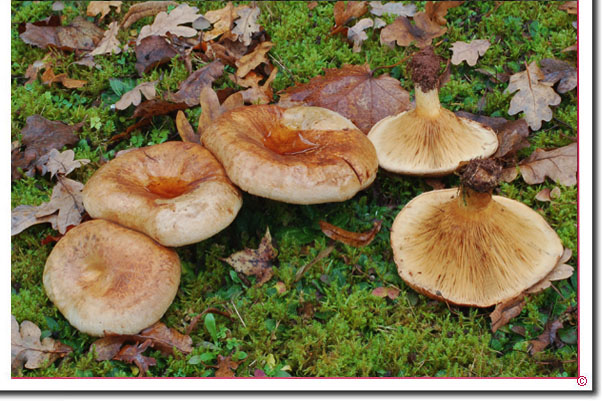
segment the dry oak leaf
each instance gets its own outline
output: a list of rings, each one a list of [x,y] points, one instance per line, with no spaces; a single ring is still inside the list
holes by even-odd
[[[90,54],[91,56],[106,54],[118,54],[121,52],[120,43],[117,37],[119,30],[119,23],[115,21],[110,24],[108,28],[105,32],[103,37],[97,46]]]
[[[55,75],[52,68],[47,68],[41,77],[42,83],[46,85],[52,85],[52,83],[60,82],[64,87],[71,89],[83,87],[88,81],[72,79],[68,77],[66,73]]]
[[[563,94],[577,87],[577,72],[576,68],[566,62],[559,60],[547,58],[540,61],[541,69],[544,75],[543,82],[555,83],[559,81],[557,88],[557,92]]]
[[[146,17],[155,15],[163,11],[167,11],[170,6],[178,6],[179,3],[172,1],[148,1],[132,4],[128,11],[122,20],[121,25],[125,30],[134,23],[140,19]]]
[[[176,93],[168,95],[168,100],[176,103],[185,102],[190,107],[194,106],[199,104],[199,99],[202,88],[206,86],[211,86],[214,80],[223,74],[224,66],[220,61],[213,61],[189,75],[189,77],[179,85],[179,89]]]
[[[118,15],[121,11],[121,7],[122,1],[90,1],[87,8],[87,16],[92,17],[97,16],[95,15],[101,14],[99,20],[99,21],[103,20],[106,15],[111,11],[111,7],[115,7],[115,10]]]
[[[247,276],[255,275],[257,279],[257,287],[268,281],[273,276],[272,261],[277,255],[277,251],[272,244],[272,239],[268,228],[257,249],[247,249],[237,252],[222,260],[232,266],[236,272],[241,273]]]
[[[373,290],[371,294],[378,297],[383,298],[387,297],[392,300],[396,299],[399,295],[400,293],[399,289],[398,289],[391,287],[378,287]]]
[[[425,6],[425,12],[428,17],[433,21],[441,25],[446,25],[447,21],[444,17],[446,16],[448,9],[461,5],[464,1],[428,1]]]
[[[577,170],[577,143],[573,143],[563,147],[548,151],[543,150],[538,148],[526,159],[519,163],[520,172],[524,180],[527,184],[542,184],[547,176],[559,184],[567,186],[574,186],[577,182],[576,176]]]
[[[183,142],[189,142],[196,143],[200,144],[200,136],[196,134],[194,130],[183,111],[179,110],[177,114],[175,119],[176,125],[177,130]]]
[[[67,150],[60,152],[54,148],[50,152],[39,159],[40,163],[38,166],[39,169],[41,164],[41,175],[45,175],[47,171],[51,173],[51,178],[58,174],[63,176],[67,175],[76,169],[90,162],[90,159],[82,159],[74,160],[75,154],[73,150]]]
[[[191,7],[184,3],[175,8],[168,14],[165,12],[160,12],[156,17],[152,25],[144,26],[141,30],[136,42],[138,44],[146,37],[154,35],[165,36],[168,32],[175,36],[190,37],[197,35],[197,30],[191,27],[182,26],[182,24],[193,23],[199,16],[197,7]]]
[[[368,65],[345,65],[339,69],[326,69],[325,75],[312,78],[308,83],[286,89],[280,96],[279,106],[288,107],[302,104],[327,108],[336,112],[351,120],[360,130],[367,134],[375,123],[386,117],[397,114],[410,108],[409,93],[401,86],[399,81],[384,74],[378,77],[374,77]]]
[[[159,81],[152,81],[150,82],[144,82],[138,85],[131,90],[125,93],[115,104],[115,108],[118,110],[123,110],[127,108],[131,105],[138,106],[142,99],[142,94],[148,100],[153,100],[156,96],[156,85]]]
[[[236,92],[227,97],[221,105],[220,104],[219,95],[209,86],[207,86],[202,89],[200,96],[201,113],[197,128],[197,138],[201,135],[209,125],[223,113],[244,105],[244,98],[242,92]]]
[[[578,2],[576,1],[568,1],[557,7],[561,10],[567,11],[568,14],[577,15],[578,7]]]
[[[390,2],[383,5],[381,1],[372,1],[369,3],[371,8],[370,13],[377,16],[381,16],[387,14],[391,15],[411,17],[415,15],[416,11],[416,6],[413,4],[403,4],[399,2]]]
[[[487,40],[474,40],[469,43],[458,41],[454,43],[451,48],[453,54],[451,59],[451,63],[455,65],[459,65],[462,61],[466,61],[469,66],[475,66],[479,56],[483,56],[487,50],[490,46],[490,42]]]
[[[267,52],[272,48],[274,44],[268,41],[265,41],[256,46],[254,50],[250,53],[244,56],[237,60],[235,64],[238,68],[235,75],[240,78],[244,77],[251,71],[255,68],[262,63],[269,63],[266,57]]]
[[[510,76],[509,84],[503,94],[508,94],[516,92],[510,103],[510,108],[508,114],[513,115],[523,111],[525,114],[525,118],[532,130],[536,131],[541,128],[541,121],[551,121],[553,114],[549,106],[559,105],[561,101],[560,96],[552,89],[552,83],[544,82],[544,75],[534,60],[524,71]]]
[[[142,39],[139,44],[135,47],[136,56],[137,60],[135,66],[136,70],[140,76],[157,66],[168,62],[179,53],[174,48],[163,36],[152,35]]]
[[[341,27],[354,18],[358,18],[365,14],[368,10],[368,3],[365,1],[337,1],[334,6],[333,12],[335,21],[335,26],[331,32],[333,34],[340,31]]]
[[[535,195],[535,199],[540,201],[547,202],[551,202],[553,198],[554,199],[560,196],[561,192],[560,188],[556,187],[554,187],[554,188],[550,190],[550,188],[545,188],[543,189]]]
[[[242,8],[237,11],[238,19],[234,21],[236,26],[232,29],[231,33],[238,35],[238,39],[246,46],[250,45],[252,38],[251,38],[253,34],[260,31],[260,25],[257,24],[256,21],[260,13],[260,8],[256,7],[251,8]]]
[[[528,294],[541,292],[546,289],[552,285],[551,281],[557,281],[566,279],[570,278],[573,274],[575,268],[565,263],[570,260],[572,256],[572,252],[569,248],[565,248],[563,253],[556,265],[554,269],[543,279],[525,291]]]
[[[40,21],[36,23],[27,23],[23,26],[19,26],[20,37],[25,43],[39,47],[46,48],[50,46],[69,51],[78,50],[93,50],[101,39],[104,33],[104,31],[91,22],[78,15],[68,26],[60,26],[60,19],[49,19],[47,25],[43,24],[47,21]],[[36,25],[41,22],[43,25]]]
[[[415,25],[412,25],[408,19],[404,16],[397,17],[395,21],[381,30],[380,39],[381,44],[385,44],[391,48],[394,48],[394,43],[403,47],[409,46],[413,41],[417,47],[422,48],[431,44],[433,39],[443,35],[447,31],[446,27],[441,26],[429,19],[427,15],[423,12],[415,13],[414,19]]]
[[[34,369],[46,366],[55,360],[63,357],[72,352],[72,348],[60,342],[49,337],[44,338],[40,342],[41,330],[33,323],[26,320],[21,322],[20,327],[14,315],[11,315],[11,371],[14,373],[23,367],[30,369]]]
[[[208,32],[204,32],[202,37],[204,41],[208,41],[228,32],[231,36],[231,39],[236,40],[237,36],[231,33],[232,26],[239,10],[249,7],[247,6],[240,6],[234,7],[232,2],[228,2],[226,6],[220,9],[209,11],[205,13],[205,18],[213,25],[213,29]]]
[[[231,356],[224,357],[218,354],[217,359],[217,369],[215,373],[215,377],[235,377],[235,370],[239,367],[239,362],[233,362]]]
[[[544,331],[537,339],[529,341],[529,354],[533,355],[540,352],[544,350],[548,345],[558,343],[556,344],[562,345],[562,343],[556,338],[557,330],[563,328],[563,323],[559,320],[552,321],[548,321],[545,326]]]
[[[278,68],[274,68],[269,76],[262,86],[253,85],[248,89],[241,92],[243,102],[249,104],[265,104],[270,103],[273,99],[273,91],[271,87],[271,84],[275,78],[278,72]]]
[[[50,62],[46,61],[47,56],[43,59],[34,61],[27,69],[24,76],[28,80],[23,84],[25,85],[33,83],[37,78],[38,72],[43,69],[46,69],[49,65]]]
[[[373,227],[368,231],[360,233],[352,232],[340,228],[324,221],[319,221],[319,224],[322,231],[328,238],[345,243],[345,244],[356,247],[361,247],[369,245],[380,230],[382,225],[382,221],[378,220],[373,223]]]
[[[364,18],[359,21],[347,31],[347,39],[353,42],[353,52],[357,53],[361,51],[361,48],[363,41],[368,39],[368,35],[363,31],[368,28],[373,27],[374,23],[372,19],[368,18]]]
[[[151,340],[147,340],[141,344],[129,345],[124,346],[113,358],[115,360],[122,361],[128,363],[134,363],[138,367],[140,376],[146,376],[150,366],[156,366],[156,360],[151,357],[147,357],[141,354],[151,345]]]
[[[69,226],[75,226],[80,223],[85,212],[83,204],[82,192],[84,185],[80,182],[59,176],[59,180],[54,188],[49,202],[41,204],[37,209],[36,217],[40,218],[44,218],[51,215],[56,217],[51,221],[52,228],[58,231],[62,234],[65,234]]]
[[[517,297],[501,303],[497,304],[493,312],[489,315],[491,320],[491,329],[494,334],[500,327],[505,325],[513,318],[519,315],[527,302],[523,294]]]

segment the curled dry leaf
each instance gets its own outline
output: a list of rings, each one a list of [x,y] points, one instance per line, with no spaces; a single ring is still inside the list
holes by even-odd
[[[394,43],[405,48],[414,42],[417,47],[422,48],[431,44],[433,39],[443,35],[448,29],[439,25],[428,18],[424,12],[419,12],[414,17],[415,25],[412,25],[406,17],[402,16],[396,18],[395,21],[381,30],[380,39],[381,44],[385,44],[394,49]]]
[[[91,56],[106,54],[118,54],[121,52],[120,43],[117,37],[119,30],[119,23],[115,21],[110,24],[108,28],[105,32],[103,37],[97,46],[90,54]]]
[[[26,320],[21,322],[20,327],[14,315],[11,315],[11,371],[14,373],[23,367],[30,369],[35,369],[46,366],[59,358],[61,358],[72,352],[72,348],[60,342],[49,337],[44,338],[40,342],[41,330],[33,323]]]
[[[235,64],[238,68],[236,72],[236,77],[243,78],[250,72],[262,63],[269,63],[266,57],[267,52],[272,48],[274,43],[267,41],[261,43],[250,53],[244,56],[237,60]]]
[[[556,344],[563,345],[560,341],[556,336],[558,329],[563,328],[563,323],[559,320],[555,320],[553,321],[548,321],[545,326],[544,331],[537,339],[529,341],[529,354],[533,355],[542,351],[548,346],[552,344]]]
[[[268,281],[273,276],[272,261],[277,255],[277,251],[273,246],[269,228],[259,245],[258,249],[245,249],[231,255],[227,258],[222,260],[232,266],[237,272],[248,276],[255,275],[257,279],[257,285],[259,286]]]
[[[328,237],[334,240],[339,241],[351,246],[357,247],[361,247],[369,245],[380,230],[381,229],[382,221],[378,220],[373,223],[373,227],[369,231],[361,233],[351,232],[323,221],[319,222],[322,232]]]
[[[152,25],[144,26],[141,30],[136,42],[138,44],[146,37],[154,35],[165,36],[168,32],[175,36],[190,37],[195,36],[197,33],[196,29],[182,25],[194,22],[200,15],[196,7],[191,7],[184,3],[175,8],[168,14],[165,12],[160,12],[156,17]]]
[[[128,11],[122,20],[121,25],[125,30],[140,19],[145,17],[157,15],[159,13],[166,10],[171,6],[177,7],[179,3],[172,1],[148,1],[132,4]]]
[[[238,35],[238,39],[246,46],[250,46],[253,33],[260,32],[260,25],[256,21],[260,13],[260,7],[253,7],[251,8],[242,8],[237,11],[238,19],[234,21],[235,25],[231,32],[236,35]]]
[[[210,124],[222,114],[233,109],[244,105],[244,98],[242,92],[237,92],[232,94],[224,100],[223,104],[220,107],[219,95],[209,86],[207,86],[202,89],[200,97],[201,113],[198,124],[197,131],[198,136],[200,136]]]
[[[416,13],[416,6],[413,4],[404,4],[400,2],[389,2],[383,5],[381,1],[372,1],[369,3],[371,8],[370,13],[377,16],[381,16],[386,14],[391,15],[411,17]]]
[[[461,5],[464,1],[428,1],[425,6],[425,12],[429,19],[441,25],[446,25],[447,23],[445,17],[449,9]]]
[[[138,106],[142,99],[142,94],[148,100],[153,100],[156,96],[156,85],[159,81],[152,81],[150,82],[144,82],[138,85],[131,90],[125,93],[115,104],[115,108],[118,110],[123,110],[127,108],[131,105]]]
[[[68,51],[79,50],[93,50],[101,39],[105,32],[89,21],[82,17],[78,16],[68,26],[61,26],[58,18],[48,20],[48,25],[36,25],[42,21],[35,23],[27,23],[23,26],[19,26],[20,37],[25,43],[42,48],[53,47]]]
[[[68,77],[66,73],[55,75],[52,68],[47,68],[41,77],[42,83],[46,85],[50,85],[58,82],[62,84],[66,88],[70,89],[83,87],[88,81],[72,79]]]
[[[544,75],[544,82],[554,83],[559,82],[557,88],[558,93],[563,94],[577,87],[577,69],[565,61],[547,58],[540,61],[541,69]]]
[[[551,281],[557,281],[567,279],[571,277],[574,271],[574,268],[566,263],[570,260],[572,256],[572,252],[569,248],[565,248],[564,252],[557,263],[555,267],[546,277],[536,284],[525,291],[525,292],[529,294],[536,293],[540,292],[546,289],[552,285]]]
[[[490,314],[491,324],[491,329],[494,334],[500,327],[505,325],[512,319],[520,314],[526,303],[525,296],[521,294],[520,296],[499,304],[495,307],[494,311]]]
[[[242,6],[234,7],[232,2],[228,2],[226,6],[221,9],[209,11],[205,13],[205,18],[213,25],[213,29],[208,32],[204,32],[202,37],[204,41],[208,41],[214,39],[223,34],[228,33],[232,35],[231,39],[236,40],[236,35],[231,34],[231,30],[238,11],[243,8],[248,8],[248,6]]]
[[[176,127],[179,134],[183,142],[187,142],[200,143],[200,138],[194,131],[194,130],[183,111],[178,111],[175,122],[176,122]]]
[[[337,33],[341,31],[343,26],[353,18],[358,18],[365,14],[368,10],[368,3],[365,1],[337,1],[334,6],[333,12],[335,21],[335,25],[331,32],[331,34]]]
[[[451,63],[455,65],[459,65],[462,61],[466,61],[469,66],[475,66],[479,56],[483,56],[487,50],[490,46],[490,42],[487,40],[474,40],[469,43],[458,41],[454,43],[451,48],[453,54],[451,59]]]
[[[213,81],[223,74],[224,66],[220,61],[213,61],[194,72],[184,81],[179,86],[179,90],[172,95],[168,96],[168,100],[178,103],[184,102],[191,107],[199,104],[200,93],[203,87],[212,85]]]
[[[576,1],[568,1],[558,6],[559,9],[562,10],[566,11],[568,14],[577,15],[578,7],[578,2]]]
[[[150,366],[156,366],[156,360],[151,357],[147,357],[141,354],[151,345],[151,340],[147,340],[138,346],[138,344],[132,345],[126,345],[115,355],[113,359],[124,362],[129,363],[134,363],[138,368],[141,376],[146,376]]]
[[[382,298],[387,297],[392,300],[396,299],[399,295],[400,291],[398,289],[391,287],[377,287],[379,288],[375,288],[372,292],[372,295]]]
[[[568,52],[573,51],[577,52],[578,50],[578,44],[576,43],[562,50],[561,52]]]
[[[92,17],[97,16],[95,15],[101,14],[99,20],[99,21],[103,20],[106,15],[111,11],[111,7],[115,7],[115,11],[118,15],[121,11],[121,7],[122,1],[90,1],[87,8],[87,16]]]
[[[24,76],[25,78],[29,78],[24,83],[24,85],[30,84],[34,82],[37,78],[38,72],[49,67],[49,64],[45,57],[43,60],[37,60],[32,63],[27,69]]]
[[[545,151],[541,149],[537,149],[526,159],[519,163],[520,173],[527,184],[538,184],[543,183],[546,177],[549,177],[556,182],[562,185],[569,186],[574,186],[577,182],[576,176],[577,170],[577,142],[572,144],[549,151]]]
[[[235,370],[239,367],[239,362],[233,362],[231,356],[224,357],[218,354],[217,359],[217,369],[215,373],[215,377],[235,377]]]
[[[302,104],[327,108],[336,112],[351,120],[362,131],[367,134],[375,123],[386,117],[405,111],[410,108],[409,93],[401,86],[399,81],[386,75],[374,77],[368,65],[345,65],[339,69],[326,69],[325,75],[312,78],[308,83],[289,88],[282,93],[280,97],[279,105],[283,107],[289,107]],[[359,103],[357,99],[363,99]]]
[[[523,111],[525,114],[525,118],[532,130],[536,131],[540,129],[542,121],[551,121],[553,114],[549,106],[560,105],[561,98],[552,88],[553,83],[544,82],[544,75],[537,65],[535,61],[526,67],[525,71],[515,74],[510,77],[509,84],[504,94],[516,93],[511,100],[508,114],[513,115]]]
[[[360,52],[363,41],[368,39],[368,35],[363,31],[368,28],[373,27],[374,23],[372,19],[368,18],[364,18],[359,21],[352,27],[348,29],[347,34],[348,39],[353,42],[353,52]]]
[[[271,84],[275,78],[278,72],[278,68],[274,68],[266,80],[263,85],[252,84],[250,88],[245,90],[241,92],[243,102],[249,104],[267,104],[273,100],[273,91],[271,87]]]
[[[135,50],[137,60],[135,66],[136,70],[141,76],[155,67],[168,62],[178,54],[178,53],[172,45],[168,43],[167,39],[161,36],[153,35],[142,39],[139,44],[136,45]]]
[[[41,166],[41,175],[45,175],[47,171],[51,173],[51,178],[58,174],[63,176],[67,175],[76,169],[90,162],[88,159],[80,159],[76,160],[74,159],[75,155],[73,150],[67,150],[60,152],[53,148],[51,151],[38,160],[40,161],[38,168]]]

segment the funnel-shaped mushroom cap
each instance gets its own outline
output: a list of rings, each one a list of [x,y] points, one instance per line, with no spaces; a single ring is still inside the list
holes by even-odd
[[[312,204],[347,200],[372,183],[375,178],[378,167],[378,162],[374,148],[366,136],[347,119],[335,112],[323,108],[302,106],[285,109],[278,106],[265,105],[238,108],[220,116],[202,136],[202,142],[221,162],[231,180],[243,190],[255,195],[294,204]]]
[[[446,189],[424,193],[415,198],[406,205],[396,218],[391,229],[391,243],[399,274],[412,288],[431,297],[455,304],[482,307],[490,306],[516,296],[542,279],[553,269],[563,252],[563,247],[558,236],[542,217],[524,204],[504,197],[473,193],[475,198],[467,208],[465,200],[457,189]]]
[[[103,166],[88,180],[83,191],[83,203],[89,215],[95,218],[103,218],[144,233],[166,246],[181,246],[201,241],[221,231],[233,221],[242,204],[242,197],[237,188],[232,185],[223,168],[208,150],[198,144],[179,142],[165,142],[165,143],[134,150],[116,158]]]
[[[181,274],[179,257],[173,250],[163,247],[145,235],[104,220],[91,220],[71,229],[56,245],[47,259],[43,276],[43,282],[47,295],[70,323],[80,331],[96,336],[102,336],[105,331],[120,334],[134,334],[158,321],[171,304],[177,292]]]

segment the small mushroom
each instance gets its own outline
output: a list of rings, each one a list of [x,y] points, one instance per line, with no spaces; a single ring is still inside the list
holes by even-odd
[[[43,275],[43,282],[47,295],[71,324],[80,331],[95,336],[103,336],[105,331],[120,334],[134,334],[158,321],[171,304],[178,290],[181,271],[179,258],[176,252],[160,245],[145,235],[101,219],[86,222],[70,230],[55,246],[47,259]]]
[[[440,105],[438,88],[439,80],[440,59],[434,52],[432,47],[427,47],[414,55],[409,65],[415,85],[415,109],[385,118],[374,125],[368,135],[376,149],[380,165],[383,169],[397,173],[422,176],[441,176],[454,172],[462,162],[492,155],[498,147],[498,140],[495,132],[479,123],[457,116]]]
[[[364,134],[349,120],[333,111],[317,107],[300,106],[286,109],[273,105],[262,105],[238,108],[222,115],[203,134],[201,140],[223,165],[230,179],[243,190],[255,195],[295,204],[312,204],[343,201],[352,197],[359,191],[369,186],[375,178],[378,167],[378,162],[374,148]]]
[[[524,204],[502,196],[491,196],[501,173],[501,166],[492,160],[474,160],[464,170],[461,189],[443,189],[424,193],[411,200],[396,217],[391,230],[391,244],[399,275],[415,290],[433,298],[460,305],[487,307],[515,297],[545,277],[556,265],[563,252],[563,247],[558,236],[540,215]]]
[[[232,185],[223,168],[207,149],[198,144],[179,142],[167,142],[160,144],[133,150],[114,159],[100,168],[88,181],[83,190],[83,198],[84,206],[90,216],[109,220],[144,233],[166,246],[181,246],[201,241],[221,231],[234,220],[242,204],[242,198],[238,189]]]

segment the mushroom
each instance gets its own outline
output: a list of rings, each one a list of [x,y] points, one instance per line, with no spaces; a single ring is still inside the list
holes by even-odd
[[[380,166],[386,170],[401,174],[425,176],[442,176],[455,171],[461,162],[491,156],[498,148],[498,140],[495,132],[479,123],[457,116],[440,105],[438,89],[439,81],[440,58],[434,53],[433,48],[429,46],[415,54],[409,65],[415,85],[416,108],[393,116],[387,117],[375,124],[368,134],[377,151]]]
[[[461,188],[437,190],[421,194],[409,202],[396,217],[391,230],[391,244],[395,261],[400,275],[412,288],[430,297],[460,305],[487,307],[515,297],[545,277],[556,265],[563,252],[563,247],[558,236],[540,215],[524,204],[502,196],[491,196],[501,173],[501,166],[492,160],[474,160],[463,171]]]
[[[176,252],[160,245],[145,235],[101,219],[86,222],[71,229],[55,246],[47,259],[43,275],[44,287],[49,298],[72,325],[79,330],[94,336],[103,336],[105,332],[120,334],[134,334],[158,321],[171,304],[178,290],[181,271],[179,258]]]
[[[236,109],[219,116],[201,137],[202,142],[223,165],[230,179],[243,190],[258,196],[295,204],[314,204],[347,200],[372,183],[375,178],[378,167],[378,160],[373,146],[363,133],[349,120],[333,111],[318,107],[299,106],[286,109],[273,105],[255,105]]]
[[[166,246],[180,246],[198,242],[211,236],[227,227],[234,219],[242,204],[242,198],[238,189],[232,185],[223,168],[207,149],[198,144],[179,142],[166,142],[161,144],[133,150],[114,159],[100,168],[88,181],[83,190],[83,198],[84,206],[90,216],[109,220],[144,233]]]

